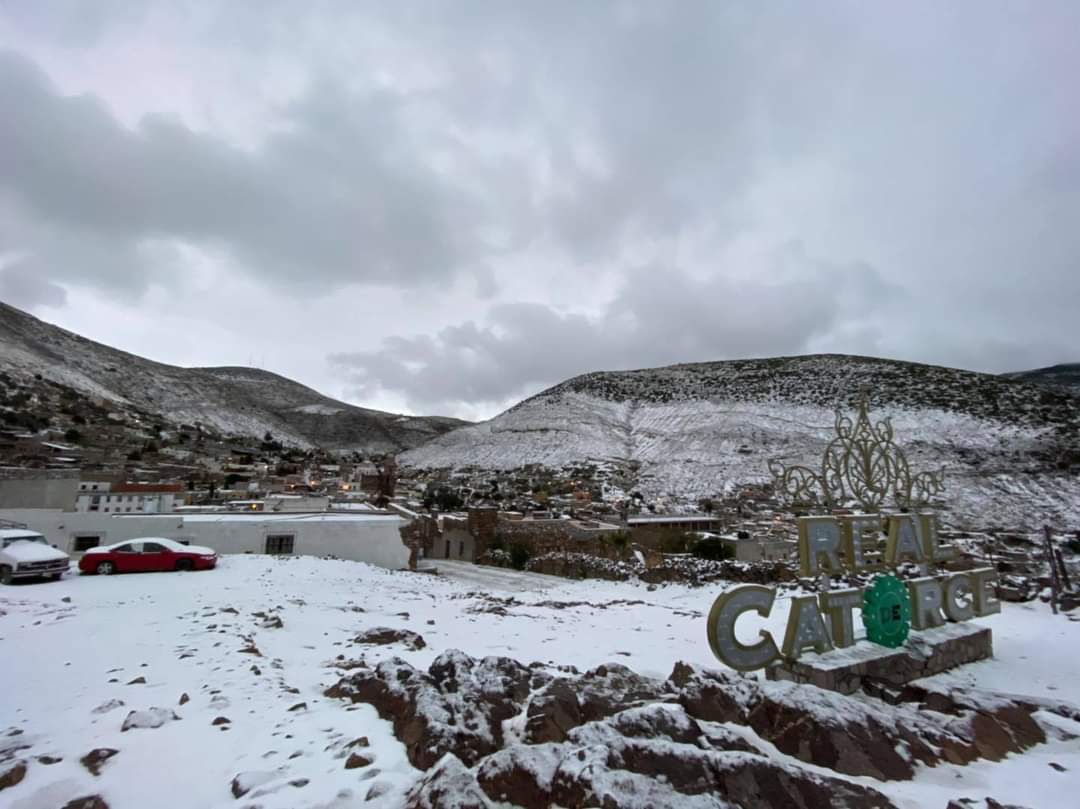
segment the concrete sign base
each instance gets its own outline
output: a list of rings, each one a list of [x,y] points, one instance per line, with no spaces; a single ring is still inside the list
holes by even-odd
[[[913,680],[937,674],[960,665],[992,657],[992,635],[990,629],[967,623],[954,623],[911,635],[905,644],[895,649],[877,645],[864,640],[844,649],[837,649],[826,654],[804,653],[798,660],[781,662],[765,668],[766,678],[812,685],[845,694],[851,694],[862,689],[864,679],[895,686],[901,686]]]

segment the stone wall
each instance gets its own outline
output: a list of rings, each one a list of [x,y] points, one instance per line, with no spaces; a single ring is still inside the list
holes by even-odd
[[[820,655],[809,653],[794,661],[785,661],[765,669],[768,680],[782,680],[811,685],[845,694],[851,694],[865,688],[898,687],[920,678],[931,676],[967,663],[992,657],[992,632],[987,628],[966,622],[913,633],[903,647],[892,649],[863,640],[850,647]]]
[[[594,528],[581,521],[552,519],[544,520],[504,519],[499,519],[496,535],[506,548],[519,543],[525,545],[533,557],[555,553],[587,554],[606,559],[615,559],[630,554],[629,542],[620,548],[611,541],[611,535],[621,532],[619,526],[603,524]]]

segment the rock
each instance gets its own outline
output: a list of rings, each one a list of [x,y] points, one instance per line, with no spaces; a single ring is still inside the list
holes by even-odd
[[[125,705],[124,701],[117,699],[110,699],[91,710],[91,712],[95,714],[103,714]]]
[[[386,645],[399,643],[414,651],[425,648],[426,644],[423,638],[418,633],[408,630],[395,629],[387,627],[377,627],[362,632],[353,639],[354,643],[369,645]]]
[[[550,682],[541,692],[531,698],[527,707],[525,735],[526,741],[535,744],[549,742],[557,742],[565,740],[569,731],[583,722],[580,705],[577,698],[576,689],[563,677]]]
[[[845,775],[888,780],[911,779],[917,766],[1000,758],[1046,739],[1031,714],[1039,707],[967,692],[942,694],[890,691],[895,706],[865,695],[857,698],[791,682],[762,682],[734,673],[713,671],[679,663],[665,682],[641,676],[622,665],[604,665],[580,675],[552,677],[544,667],[528,667],[506,658],[475,659],[455,650],[436,657],[426,673],[395,657],[373,668],[350,672],[325,694],[373,705],[382,718],[390,721],[414,768],[430,770],[450,752],[463,768],[477,767],[478,782],[493,800],[512,793],[511,802],[544,802],[573,806],[606,800],[604,789],[626,790],[625,799],[643,805],[679,801],[670,791],[730,795],[730,803],[753,802],[732,761],[746,756],[773,795],[764,805],[813,805],[820,799],[822,779],[775,764],[757,753],[775,748],[793,758]],[[530,752],[504,748],[503,722],[525,714],[522,738]],[[842,784],[837,789],[850,789],[853,806],[885,806],[882,796]],[[576,780],[563,771],[583,772],[592,767],[600,780]],[[752,734],[737,732],[726,725],[745,725],[762,741],[759,749]],[[452,765],[439,778],[464,779]],[[433,796],[440,779],[434,779],[422,795]],[[625,784],[611,771],[632,772]],[[924,699],[925,707],[910,704],[903,699]],[[572,750],[578,764],[568,763],[566,750]]]
[[[2,769],[0,769],[0,790],[17,785],[24,779],[27,771],[27,762],[23,760],[18,760]]]
[[[293,712],[303,710],[308,710],[307,702],[302,702],[295,704],[286,710]]]
[[[368,766],[373,763],[371,759],[355,752],[350,754],[344,765],[344,769],[354,769]]]
[[[370,746],[369,737],[363,736],[357,738],[345,745],[345,749],[350,749],[355,747],[366,748]]]
[[[277,773],[272,771],[251,771],[239,773],[231,780],[230,789],[234,798],[238,798],[242,797],[252,790],[261,785],[268,782],[277,776]]]
[[[384,783],[380,782],[371,785],[364,797],[365,802],[371,802],[385,795],[389,790],[389,786]]]
[[[211,723],[212,726],[217,726],[226,725],[231,723],[230,719],[224,716],[218,716],[213,719]]]
[[[856,699],[809,686],[780,682],[761,683],[732,673],[706,670],[678,663],[668,681],[689,714],[700,720],[749,725],[759,736],[790,756],[849,775],[868,776],[881,780],[910,780],[918,763],[932,766],[941,761],[964,765],[978,758],[997,760],[1009,752],[1018,752],[1046,738],[1031,716],[1031,707],[1000,698],[982,699],[973,694],[922,694],[926,701],[918,709],[906,704],[889,705],[874,699]],[[919,699],[919,692],[910,685],[898,693],[901,700]]]
[[[1048,762],[1049,766],[1055,770],[1059,772],[1066,772],[1067,768],[1060,764],[1056,762]]]
[[[110,748],[97,748],[92,750],[81,758],[80,762],[92,775],[96,776],[100,775],[100,771],[105,762],[114,756],[118,754],[118,750]]]
[[[126,683],[127,685],[140,684],[145,684],[146,680],[144,676],[139,676]]]
[[[447,753],[406,796],[404,809],[488,809],[489,804],[475,777],[453,753]]]
[[[47,755],[38,756],[36,760],[40,763],[44,765],[50,765],[54,764],[59,763],[63,760],[62,757],[58,757]]]
[[[61,809],[110,809],[105,800],[99,795],[91,795],[73,799],[64,805]]]
[[[679,703],[693,716],[700,720],[714,722],[728,722],[746,724],[750,706],[759,699],[759,689],[757,681],[732,672],[705,670],[678,661],[667,681],[677,690]]]
[[[160,727],[169,721],[180,720],[179,716],[169,708],[152,707],[146,710],[129,712],[123,723],[121,730],[126,731],[133,729],[151,729]]]
[[[189,696],[186,692],[182,693],[178,701],[178,705],[182,706],[190,700]]]
[[[534,809],[545,809],[550,805],[570,807],[640,807],[663,806],[700,807],[754,806],[763,809],[841,805],[856,807],[891,807],[892,803],[874,790],[774,762],[763,755],[745,752],[715,751],[700,747],[699,727],[680,706],[654,705],[624,711],[611,718],[575,728],[566,742],[529,745],[515,744],[483,759],[476,768],[476,780],[489,800]]]
[[[502,722],[519,713],[534,680],[538,683],[543,676],[508,658],[488,657],[478,661],[459,651],[451,650],[438,656],[425,674],[399,658],[382,661],[374,670],[360,670],[349,674],[325,692],[327,696],[344,698],[373,705],[381,717],[393,723],[395,734],[405,746],[410,762],[419,769],[429,769],[446,753],[453,751],[460,760],[469,765],[502,745]]]

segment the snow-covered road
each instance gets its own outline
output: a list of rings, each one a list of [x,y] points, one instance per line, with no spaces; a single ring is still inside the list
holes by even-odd
[[[490,592],[518,592],[537,591],[564,586],[567,580],[554,576],[517,570],[483,566],[461,561],[436,559],[422,561],[419,568],[423,571],[436,571],[441,575],[452,580],[477,589]]]
[[[201,573],[82,577],[71,575],[59,582],[0,587],[0,757],[28,762],[24,780],[0,792],[4,809],[57,809],[76,796],[101,794],[112,809],[193,809],[257,805],[266,809],[347,809],[362,806],[398,807],[418,776],[389,727],[368,705],[347,705],[322,695],[342,674],[331,665],[339,655],[372,663],[395,654],[422,668],[447,648],[588,669],[605,662],[620,662],[643,674],[665,678],[678,660],[716,667],[705,641],[705,614],[721,588],[647,587],[636,583],[576,581],[439,562],[443,575],[389,571],[358,563],[307,558],[225,556],[217,570]],[[957,682],[1080,703],[1080,626],[1038,604],[1011,606],[993,620],[996,659],[966,667],[952,676]],[[986,795],[1032,807],[1068,805],[1047,803],[1047,796],[1080,794],[1080,741],[1050,743],[1006,762],[926,770],[912,783],[889,784],[884,790],[902,807],[944,806],[949,797]],[[359,631],[381,626],[417,631],[427,646],[358,646],[351,641]],[[128,712],[166,709],[161,727],[121,730]],[[767,622],[739,625],[749,641],[761,625],[782,636],[788,602],[782,601]],[[78,760],[97,747],[118,750],[95,777]],[[364,737],[371,765],[345,770],[348,743]],[[229,787],[240,773],[258,786],[238,802]]]

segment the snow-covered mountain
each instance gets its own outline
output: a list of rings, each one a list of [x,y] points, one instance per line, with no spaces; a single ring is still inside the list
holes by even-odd
[[[330,449],[354,449],[376,452],[394,452],[417,445],[466,422],[450,418],[405,416],[363,408],[337,401],[277,374],[253,368],[183,368],[154,362],[87,339],[47,323],[13,307],[0,303],[0,369],[17,379],[39,375],[101,400],[129,404],[176,424],[199,423],[226,434],[261,437],[268,431],[281,441],[303,447],[315,445]]]
[[[506,469],[533,463],[555,468],[588,461],[615,463],[636,477],[634,484],[647,496],[690,501],[700,496],[729,493],[742,483],[769,481],[768,459],[818,467],[825,444],[833,437],[834,407],[853,408],[863,387],[868,389],[872,419],[891,417],[897,439],[915,470],[946,468],[946,500],[953,523],[986,527],[1032,528],[1047,520],[1062,528],[1076,528],[1080,522],[1080,397],[996,376],[939,367],[854,356],[818,355],[798,357],[676,365],[664,368],[584,374],[550,388],[486,422],[457,429],[401,456],[402,464],[418,468],[467,467]]]
[[[1003,375],[1009,378],[1033,384],[1056,387],[1075,394],[1080,395],[1080,363],[1065,363],[1052,366],[1024,371],[1013,372]]]

